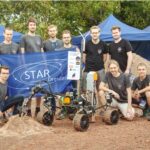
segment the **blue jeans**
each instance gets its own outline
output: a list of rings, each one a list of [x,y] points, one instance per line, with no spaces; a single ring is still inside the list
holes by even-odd
[[[24,97],[22,96],[17,96],[13,97],[10,97],[7,99],[0,102],[0,111],[3,112],[7,111],[8,109],[14,106],[13,115],[15,115],[19,113],[18,107],[21,107],[23,103],[24,99]]]

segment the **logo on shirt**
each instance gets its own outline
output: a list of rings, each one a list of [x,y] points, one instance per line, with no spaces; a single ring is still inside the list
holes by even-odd
[[[119,46],[117,50],[119,54],[121,51],[122,53],[122,48],[120,47]]]
[[[118,89],[121,89],[122,85],[120,84],[118,84]]]
[[[102,49],[98,49],[98,54],[101,54],[102,53]]]
[[[41,44],[41,40],[39,39],[37,39],[36,44],[40,46]]]

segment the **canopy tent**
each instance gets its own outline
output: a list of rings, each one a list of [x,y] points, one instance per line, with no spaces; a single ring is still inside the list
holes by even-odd
[[[146,31],[135,28],[124,23],[119,20],[112,15],[111,14],[108,18],[98,25],[100,27],[101,31],[101,33],[100,38],[104,41],[109,42],[113,40],[112,36],[111,31],[112,26],[117,26],[121,27],[121,34],[122,38],[126,39],[130,41],[134,49],[134,52],[140,55],[149,60],[150,60],[150,50],[149,52],[150,46],[150,32],[146,32]],[[80,47],[81,45],[82,37],[80,36],[77,36],[73,37],[73,44],[74,44]],[[88,32],[84,33],[84,36],[86,36],[86,40],[91,39],[89,30]]]
[[[13,39],[12,40],[17,43],[19,43],[22,35],[24,34],[17,32],[13,31]],[[5,28],[3,25],[0,25],[0,41],[1,43],[4,39],[3,33]]]
[[[148,26],[142,30],[147,31],[149,32],[150,30],[150,26]]]

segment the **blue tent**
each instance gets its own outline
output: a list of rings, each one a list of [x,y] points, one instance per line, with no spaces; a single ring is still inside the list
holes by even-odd
[[[17,43],[19,43],[22,35],[24,35],[18,32],[13,31],[13,41]],[[3,33],[5,28],[4,26],[0,25],[0,41],[1,43],[4,39]]]
[[[134,52],[140,55],[149,60],[150,60],[150,50],[149,52],[150,46],[150,32],[147,32],[130,26],[120,21],[112,15],[111,14],[108,18],[98,25],[100,27],[101,31],[101,33],[100,38],[104,41],[109,42],[113,40],[112,36],[111,31],[112,26],[117,26],[121,27],[121,32],[122,38],[126,39],[130,41],[134,49]],[[73,44],[74,44],[80,47],[81,45],[82,37],[80,36],[75,36],[77,37],[73,37]],[[90,39],[90,33],[89,31],[85,33],[84,36],[86,36],[86,40]]]
[[[148,26],[142,30],[147,31],[149,32],[150,30],[150,26]]]

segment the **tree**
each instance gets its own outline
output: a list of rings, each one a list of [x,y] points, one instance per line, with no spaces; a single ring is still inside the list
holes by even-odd
[[[120,13],[118,14],[119,18],[128,24],[132,26],[136,26],[135,27],[143,29],[145,27],[149,25],[150,19],[149,15],[150,11],[150,1],[124,1],[120,3],[121,5],[120,9]]]
[[[148,1],[92,1],[58,1],[52,0],[54,1],[0,1],[0,23],[7,26],[12,26],[14,30],[19,32],[26,33],[27,29],[27,21],[30,16],[36,17],[38,24],[37,33],[41,35],[45,40],[47,37],[47,26],[50,24],[54,24],[58,25],[59,31],[59,36],[61,36],[61,32],[65,29],[70,29],[73,35],[78,35],[78,27],[83,32],[88,31],[91,26],[99,24],[103,20],[108,17],[109,14],[113,14],[119,18],[122,21],[126,23],[139,28],[143,28],[148,25],[149,25],[150,19],[148,15],[150,12],[150,2]]]

